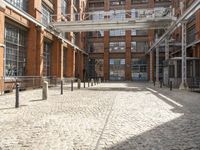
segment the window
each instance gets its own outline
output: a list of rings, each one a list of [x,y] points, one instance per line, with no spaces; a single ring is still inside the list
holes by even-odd
[[[148,31],[146,30],[138,30],[132,29],[131,35],[133,36],[137,36],[135,35],[140,36],[147,36],[148,35]]]
[[[131,0],[132,4],[136,4],[147,3],[149,1],[147,0]]]
[[[125,5],[125,0],[111,0],[110,3],[111,7],[112,6]]]
[[[89,45],[89,49],[92,54],[93,51],[93,53],[97,52],[95,53],[103,53],[104,51],[104,43],[92,43]]]
[[[6,1],[14,6],[15,6],[20,9],[26,11],[27,11],[28,4],[28,0],[4,0]]]
[[[110,59],[110,80],[124,80],[125,78],[125,59]]]
[[[110,52],[125,52],[125,46],[126,48],[125,43],[125,42],[110,42]]]
[[[67,1],[66,0],[62,0],[61,3],[61,12],[64,16],[67,12]]]
[[[42,7],[42,23],[47,26],[50,22],[51,22],[53,13],[52,12],[47,6],[43,4]]]
[[[51,62],[51,44],[47,42],[44,42],[44,47],[43,58],[44,62],[43,67],[43,76],[45,76],[49,77],[51,75],[50,70],[51,72],[50,68]]]
[[[6,24],[5,35],[6,52],[5,53],[5,76],[24,76],[25,74],[26,56],[26,32],[20,29],[19,28],[9,24]]]
[[[131,42],[131,51],[134,52],[146,52],[148,49],[148,45],[147,41],[136,41],[138,42],[135,41],[133,42]]]
[[[125,30],[110,30],[110,36],[125,36]]]

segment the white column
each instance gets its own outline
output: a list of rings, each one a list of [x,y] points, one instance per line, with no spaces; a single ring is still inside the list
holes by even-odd
[[[187,31],[186,30],[186,24],[187,24],[186,22],[182,22],[182,81],[180,85],[179,89],[183,89],[183,90],[188,88],[187,79],[187,63],[186,56],[187,58],[186,43],[186,39],[187,41],[186,35]]]

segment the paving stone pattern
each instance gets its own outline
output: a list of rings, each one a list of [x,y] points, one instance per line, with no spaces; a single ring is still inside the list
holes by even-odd
[[[134,83],[128,82],[126,83],[105,83],[89,88],[78,90],[75,88],[73,92],[70,91],[69,85],[64,87],[64,95],[61,96],[59,87],[55,88],[50,88],[48,100],[41,100],[42,89],[20,92],[20,108],[15,109],[15,97],[14,93],[0,96],[0,150],[91,150],[200,150],[200,94],[176,90],[171,91],[167,88],[162,88],[154,87],[148,83]]]

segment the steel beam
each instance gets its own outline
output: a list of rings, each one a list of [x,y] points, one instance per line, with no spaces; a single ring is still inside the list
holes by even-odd
[[[179,19],[178,17],[178,20],[173,23],[168,29],[160,38],[160,39],[153,44],[146,54],[147,54],[151,51],[155,49],[162,41],[163,43],[163,40],[177,29],[177,27],[179,27],[180,26],[182,21],[185,20],[189,19],[189,17],[190,17],[194,14],[195,14],[198,9],[200,9],[200,0],[196,0],[183,14]]]
[[[186,59],[187,55],[187,51],[185,50],[187,50],[186,46],[187,42],[187,36],[186,38],[187,34],[187,23],[188,22],[184,21],[182,23],[182,81],[180,85],[179,89],[183,89],[182,90],[188,89],[187,78],[187,61]]]
[[[126,30],[131,29],[137,29],[141,30],[152,29],[164,29],[168,28],[173,20],[173,19],[169,17],[167,18],[161,18],[137,19],[132,19],[128,18],[123,20],[119,20],[105,21],[104,20],[100,21],[94,21],[90,20],[78,21],[60,22],[58,22],[52,23],[52,26],[57,30],[61,32],[86,32],[90,31],[111,30],[122,29]]]

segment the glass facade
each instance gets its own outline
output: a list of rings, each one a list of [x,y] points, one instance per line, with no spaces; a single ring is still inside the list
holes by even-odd
[[[104,76],[103,72],[104,74],[103,70],[104,60],[102,59],[90,59],[89,62],[89,67],[88,65],[89,69],[89,76],[90,78],[95,77],[103,77]]]
[[[20,9],[26,11],[28,10],[28,0],[4,0],[7,2]]]
[[[125,80],[125,59],[110,59],[110,80],[120,80],[118,81],[122,80]]]
[[[43,76],[49,77],[51,74],[51,66],[50,68],[51,64],[51,46],[52,48],[51,43],[45,42],[44,41],[44,46],[43,59],[44,63],[43,61]]]
[[[131,69],[132,73],[132,80],[137,81],[147,81],[148,79],[148,67],[147,63],[145,59],[132,59],[132,65]]]
[[[23,76],[25,75],[26,57],[26,42],[27,44],[26,37],[26,31],[23,30],[17,27],[10,24],[6,24],[5,29],[5,43],[6,47],[5,56],[5,76]]]

